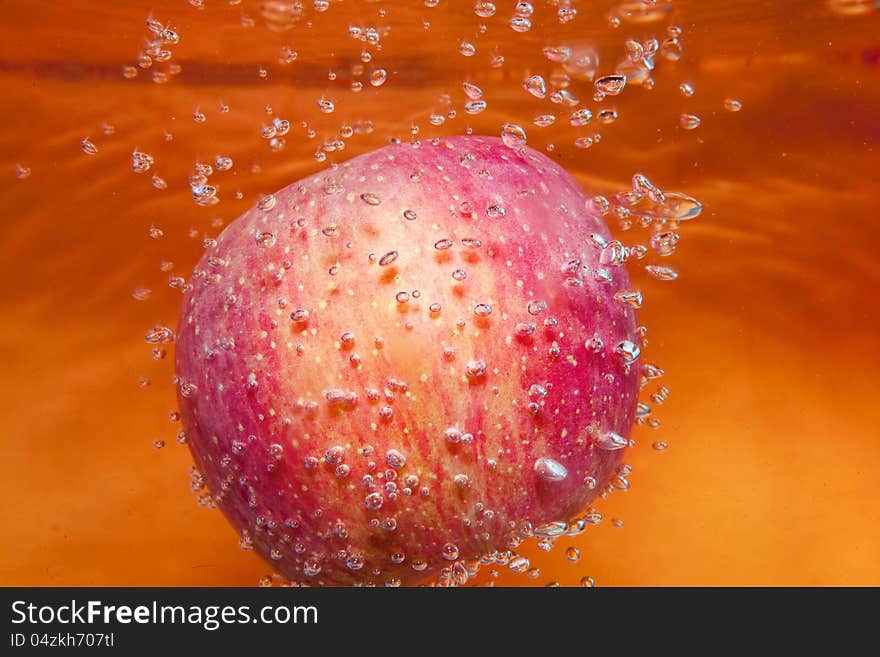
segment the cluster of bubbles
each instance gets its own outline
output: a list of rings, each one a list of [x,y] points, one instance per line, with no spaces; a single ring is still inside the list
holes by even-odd
[[[216,172],[225,172],[232,169],[234,162],[232,158],[218,153],[214,158],[213,163],[207,163],[198,161],[194,163],[192,172],[189,178],[189,184],[195,204],[208,207],[219,204],[218,187],[209,182],[210,177]],[[208,237],[203,245],[207,248],[213,245],[213,240]]]
[[[679,25],[669,25],[663,35],[637,39],[632,37],[625,38],[621,54],[613,67],[603,73],[598,49],[582,41],[551,43],[543,47],[543,55],[550,65],[549,70],[539,72],[529,66],[521,86],[530,97],[548,103],[533,113],[532,124],[539,129],[564,124],[577,129],[570,142],[578,149],[590,149],[602,140],[602,127],[615,123],[619,117],[617,108],[608,102],[623,93],[628,86],[640,86],[646,90],[654,89],[654,72],[660,60],[675,62],[682,58],[684,31]],[[426,116],[429,125],[438,127],[462,115],[476,115],[486,110],[489,104],[478,81],[471,79],[463,83],[464,97],[462,106],[453,102],[454,92],[445,92],[438,97],[436,107]],[[638,0],[617,4],[606,16],[607,23],[615,30],[625,24],[641,26],[661,21],[671,15],[672,3],[659,0]],[[516,2],[507,24],[514,32],[525,33],[532,29],[534,6],[529,1]],[[519,149],[527,144],[526,125],[510,121],[501,127],[501,136],[511,147]],[[461,40],[458,51],[462,56],[472,58],[478,54],[479,39],[489,31],[487,23],[480,23],[477,37]],[[578,16],[576,6],[565,0],[556,0],[557,14],[561,25],[573,21]],[[495,17],[499,10],[495,3],[477,0],[473,7],[474,14],[483,21]],[[697,115],[683,112],[678,119],[678,126],[685,131],[696,130],[703,120]],[[506,60],[495,46],[490,54],[489,69],[503,68]],[[740,101],[728,97],[722,105],[733,113],[743,107]],[[683,95],[690,98],[694,93],[693,85],[686,82],[681,85]],[[552,151],[558,146],[551,141],[544,141],[545,150]],[[413,124],[412,135],[418,134],[420,126]],[[425,29],[430,28],[430,22],[425,20]],[[440,3],[425,4],[432,7]],[[596,105],[586,106],[591,101]]]
[[[528,540],[533,540],[541,552],[549,552],[562,540],[567,541],[578,538],[589,528],[599,525],[604,518],[601,514],[591,508],[567,521],[551,522],[536,526],[525,521],[507,534],[505,547],[471,558],[464,557],[455,543],[445,543],[440,550],[442,558],[446,563],[436,575],[425,580],[424,585],[431,587],[452,588],[470,585],[482,570],[487,569],[482,586],[493,587],[502,571],[535,579],[541,576],[540,568],[534,565],[529,557],[517,551]],[[329,557],[312,556],[304,560],[303,570],[304,580],[291,580],[275,574],[267,575],[260,580],[260,586],[300,587],[309,586],[315,577],[319,576]],[[331,559],[343,561],[347,569],[354,573],[365,567],[365,555],[355,550],[343,550],[332,555]],[[429,564],[421,557],[411,558],[401,550],[395,549],[387,556],[390,562],[399,565],[407,563],[414,572],[424,572]],[[565,561],[577,565],[582,559],[581,548],[569,544],[564,550]],[[603,495],[607,495],[612,488],[625,489],[626,476],[631,472],[630,466],[622,465],[614,484]],[[241,535],[239,545],[242,550],[254,550],[253,533],[246,530]],[[194,468],[191,472],[194,491],[199,492],[203,487],[200,473]],[[343,522],[336,522],[332,533],[343,539],[349,534]],[[595,588],[595,579],[585,575],[579,582],[581,587]],[[398,577],[389,577],[384,580],[384,587],[398,587],[402,584]],[[393,531],[396,523],[392,517],[382,522],[384,530]],[[294,531],[300,524],[296,521],[285,521],[284,527]],[[264,519],[258,530],[273,526],[272,522]],[[277,559],[282,558],[282,551],[274,550],[271,556]],[[611,519],[615,527],[624,526],[620,519]],[[548,581],[545,586],[552,587],[561,585],[556,581]],[[481,509],[483,513],[492,514],[489,510]]]
[[[607,242],[598,236],[594,237],[595,246],[601,249],[600,262],[609,266],[621,266],[631,259],[639,261],[649,258],[643,269],[655,280],[670,281],[678,278],[678,271],[658,258],[665,258],[673,254],[677,248],[680,238],[679,230],[682,223],[692,220],[700,215],[703,206],[697,199],[679,192],[665,192],[649,180],[645,174],[638,173],[633,176],[631,188],[620,192],[611,197],[597,196],[591,200],[592,211],[608,220],[615,221],[621,231],[643,229],[649,232],[647,243],[639,242],[627,247],[617,240]],[[640,294],[625,292],[619,294],[618,299],[635,307],[641,307],[642,299]]]
[[[654,85],[653,74],[658,60],[677,61],[682,57],[685,34],[681,26],[669,25],[663,35],[641,39],[629,37],[623,41],[623,54],[611,71],[599,76],[600,64],[599,53],[589,45],[560,43],[544,46],[543,52],[546,59],[557,66],[545,74],[530,73],[522,82],[526,92],[538,99],[547,99],[567,110],[563,112],[553,108],[536,112],[532,121],[537,128],[545,128],[568,119],[569,124],[587,131],[572,141],[577,148],[589,149],[601,141],[602,133],[589,127],[609,125],[619,119],[618,110],[612,106],[603,106],[603,102],[636,85],[649,89]],[[173,61],[173,49],[180,43],[180,35],[174,26],[150,16],[146,20],[146,38],[133,63],[123,67],[122,75],[128,79],[148,74],[154,83],[165,84],[180,72],[180,65]],[[376,65],[374,59],[389,31],[388,25],[360,23],[348,25],[348,36],[364,44],[360,60],[352,67],[351,91],[360,91],[367,86],[380,87],[388,80],[390,67]],[[672,14],[673,2],[664,0],[628,0],[614,5],[606,15],[607,24],[615,30],[629,24],[640,28],[666,20]],[[259,4],[259,11],[267,29],[281,33],[291,30],[303,22],[306,6],[302,1],[268,0]],[[877,0],[826,0],[825,4],[830,12],[843,16],[860,16],[874,12],[878,6]],[[508,26],[515,32],[530,32],[534,19],[532,3],[521,1],[514,4],[508,16]],[[329,153],[344,148],[345,134],[358,133],[357,126],[340,126],[338,135],[327,138],[315,152],[315,160],[325,162]],[[466,82],[464,110],[466,116],[484,112],[488,103],[477,83]],[[439,98],[444,111],[431,111],[427,121],[436,127],[459,115],[448,93]],[[568,0],[553,0],[560,24],[573,22],[579,16],[576,7]],[[495,2],[478,0],[473,5],[473,13],[478,19],[489,20],[501,11]],[[686,111],[678,117],[678,126],[686,132],[701,127],[702,117]],[[574,85],[585,79],[594,85],[587,93],[598,106],[585,108]],[[290,65],[298,59],[300,53],[289,44],[279,49],[277,60],[282,65]],[[525,127],[511,123],[502,131],[517,143],[525,144]],[[88,136],[80,140],[81,150],[88,155],[98,154],[98,144]],[[463,40],[460,49],[461,55],[472,56],[477,53],[477,44],[470,40]],[[152,161],[137,157],[137,148],[133,156],[133,171],[148,170]],[[29,179],[32,169],[18,162],[13,171],[19,180]],[[726,97],[722,107],[731,112],[741,111],[742,101]],[[266,137],[272,150],[284,148],[284,135]],[[319,0],[310,5],[317,14],[330,10],[332,3]],[[494,51],[490,58],[490,68],[504,67],[504,56]],[[685,97],[692,97],[696,91],[692,83],[683,81],[680,89]],[[152,180],[155,188],[166,189],[166,181],[154,173]],[[303,121],[306,137],[316,138],[316,132]],[[254,19],[242,16],[242,26],[254,27]],[[205,114],[197,109],[193,118],[198,122],[205,120]],[[204,0],[189,3],[200,9],[207,8]],[[441,3],[430,0],[424,5],[434,8]],[[547,150],[555,149],[554,143],[545,143]],[[487,32],[487,26],[481,23],[480,34]],[[231,5],[237,5],[241,0],[226,0]],[[381,7],[378,12],[380,19],[386,15]],[[261,67],[260,76],[265,77],[266,69]]]
[[[157,84],[164,84],[180,73],[181,67],[178,63],[171,61],[173,55],[172,48],[179,44],[180,36],[173,26],[162,22],[151,16],[146,19],[147,34],[144,47],[138,52],[135,64],[128,64],[123,67],[122,74],[125,79],[135,79],[142,71],[150,75],[153,82]]]
[[[353,122],[341,124],[334,133],[327,136],[321,141],[316,150],[314,155],[315,161],[324,162],[329,154],[346,150],[347,140],[358,135],[367,135],[372,133],[374,129],[374,123],[370,120],[359,119]],[[286,138],[292,126],[289,120],[275,116],[271,107],[266,107],[266,113],[269,118],[260,125],[260,137],[267,141],[270,150],[274,152],[280,151],[286,147]],[[323,114],[333,114],[335,110],[335,102],[327,97],[321,96],[316,103],[318,110]],[[319,136],[316,130],[306,119],[298,123],[306,140],[314,140]]]
[[[643,40],[628,37],[624,43],[624,54],[612,71],[599,76],[600,58],[598,51],[590,46],[548,45],[543,48],[543,54],[548,61],[556,65],[548,75],[529,73],[523,82],[523,90],[535,99],[548,100],[552,106],[535,112],[532,122],[537,128],[547,128],[566,118],[571,127],[584,128],[591,125],[608,126],[619,119],[618,109],[603,103],[622,94],[627,87],[637,85],[649,90],[654,87],[653,73],[659,58],[674,62],[681,58],[683,51],[681,26],[671,25],[666,30],[666,36],[662,39],[653,36]],[[645,23],[657,20],[668,13],[647,2],[622,4],[608,19],[613,26],[619,26],[622,20]],[[501,136],[510,147],[519,149],[526,144],[527,136],[523,125],[508,123],[502,127]],[[588,149],[601,141],[603,134],[597,130],[575,136],[572,144],[579,149]],[[698,115],[685,113],[679,116],[679,125],[684,130],[695,130],[702,121]],[[577,86],[578,81],[592,81],[592,90],[585,89],[596,106],[586,108]],[[742,105],[740,101],[728,97],[723,104],[725,109],[732,112],[740,111]],[[685,97],[692,97],[696,91],[691,83],[683,82],[679,87]],[[555,150],[556,144],[548,143],[545,148],[549,151]],[[555,103],[560,109],[552,108]]]

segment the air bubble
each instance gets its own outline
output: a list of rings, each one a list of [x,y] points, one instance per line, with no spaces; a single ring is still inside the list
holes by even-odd
[[[445,430],[444,434],[444,438],[447,443],[452,444],[457,444],[461,442],[462,433],[457,428],[451,427]]]
[[[547,309],[547,305],[545,301],[539,300],[533,300],[528,302],[527,306],[527,310],[530,315],[536,316],[542,313]]]
[[[594,353],[601,353],[604,348],[604,343],[602,339],[598,337],[594,337],[589,340],[585,342],[585,347],[590,351]]]
[[[675,62],[681,59],[683,52],[681,41],[675,37],[671,37],[664,40],[659,49],[660,55],[666,60]]]
[[[615,352],[620,356],[624,364],[629,364],[635,361],[639,357],[641,350],[638,345],[628,340],[623,340],[615,348]]]
[[[132,292],[132,296],[135,300],[142,301],[149,299],[151,295],[151,291],[149,288],[139,287]]]
[[[514,558],[508,563],[508,567],[510,571],[518,574],[521,573],[525,573],[530,567],[530,562],[528,558],[524,556],[519,556]]]
[[[623,265],[627,260],[629,253],[625,246],[621,242],[614,240],[606,244],[602,249],[600,253],[600,263],[604,266],[610,266],[617,267]]]
[[[369,510],[378,510],[383,506],[384,502],[384,498],[381,493],[375,492],[367,495],[364,499],[364,503],[365,507]]]
[[[465,370],[468,378],[475,379],[483,377],[487,370],[487,364],[484,360],[478,359],[467,362]]]
[[[647,265],[645,268],[648,273],[654,278],[659,280],[666,281],[674,280],[678,278],[678,272],[673,268],[668,266],[654,265]]]
[[[264,212],[268,212],[272,210],[275,206],[276,202],[276,197],[272,194],[268,194],[262,197],[261,197],[257,204],[256,208]]]
[[[725,110],[732,112],[739,112],[742,108],[742,103],[735,99],[730,98],[726,98],[723,103]]]
[[[627,447],[628,443],[627,439],[614,432],[609,431],[600,435],[596,442],[600,448],[610,451],[620,450]]]
[[[570,120],[570,124],[575,127],[583,126],[589,122],[592,118],[592,114],[589,110],[584,108],[576,111],[571,114]]]
[[[703,208],[702,204],[694,198],[678,192],[666,192],[666,201],[655,210],[657,216],[678,221],[690,220],[699,216]]]
[[[298,52],[292,49],[288,46],[282,46],[279,52],[278,59],[279,63],[286,65],[291,63],[296,60],[298,56]]]
[[[401,469],[406,463],[406,458],[401,452],[395,449],[389,449],[386,453],[385,458],[389,466],[395,469]]]
[[[198,391],[197,387],[194,383],[183,382],[180,386],[180,392],[183,397],[189,398],[195,395]]]
[[[556,63],[562,63],[567,61],[571,55],[571,49],[564,46],[546,46],[543,50],[545,57],[549,60]]]
[[[473,310],[474,315],[480,318],[485,318],[490,316],[493,310],[491,305],[486,303],[481,303],[476,305]]]
[[[132,153],[132,170],[136,173],[146,173],[150,168],[154,162],[154,158],[149,154],[135,149]]]
[[[152,344],[165,344],[174,342],[176,336],[172,329],[164,326],[157,325],[145,335],[145,342]]]
[[[453,543],[447,543],[441,548],[441,553],[442,557],[446,560],[453,561],[458,559],[460,553],[458,547]]]
[[[268,248],[274,246],[276,242],[276,236],[271,232],[266,232],[258,231],[255,235],[255,240],[258,246],[262,248]]]
[[[390,265],[395,262],[398,258],[398,252],[395,250],[386,253],[381,257],[379,261],[379,265],[384,267]]]
[[[502,128],[501,137],[504,144],[510,148],[516,149],[524,147],[526,144],[527,139],[526,134],[522,127],[517,124],[507,123]]]
[[[537,328],[535,324],[530,322],[523,322],[517,324],[514,331],[517,336],[522,338],[527,337],[533,334]]]
[[[465,93],[470,100],[479,100],[483,97],[483,92],[481,88],[477,85],[473,83],[469,82],[464,82],[462,86]]]
[[[640,308],[643,302],[643,296],[641,292],[636,290],[634,291],[629,290],[625,291],[620,291],[614,294],[615,300],[631,307],[636,308]]]
[[[290,315],[290,319],[297,323],[304,323],[308,321],[309,317],[309,311],[305,309],[298,309],[293,311]]]
[[[565,24],[571,21],[576,17],[577,13],[577,9],[572,6],[560,6],[557,11],[558,20],[560,24]]]
[[[693,130],[700,126],[701,122],[700,117],[692,114],[681,114],[679,122],[681,127],[686,130]]]
[[[496,12],[496,6],[492,1],[478,0],[474,6],[474,12],[478,17],[485,18],[491,18]]]
[[[643,46],[638,40],[629,37],[625,42],[624,47],[627,58],[630,62],[637,64],[643,59],[645,54]]]
[[[83,152],[88,155],[93,155],[98,153],[98,147],[87,137],[81,140],[80,144]]]
[[[618,116],[618,112],[613,109],[603,109],[598,112],[597,117],[598,122],[604,125],[610,124],[617,120]]]
[[[537,98],[542,99],[546,97],[547,91],[547,87],[545,79],[539,75],[532,75],[524,84],[524,88],[532,95]]]
[[[534,472],[542,479],[551,482],[557,482],[566,479],[568,475],[568,471],[563,465],[556,461],[548,458],[538,458],[534,464]]]
[[[619,74],[613,74],[598,78],[594,83],[597,90],[603,94],[610,96],[616,96],[622,92],[626,84],[626,76]]]
[[[526,2],[526,0],[519,0],[513,10],[513,13],[519,16],[531,16],[535,11],[535,9],[530,2]]]

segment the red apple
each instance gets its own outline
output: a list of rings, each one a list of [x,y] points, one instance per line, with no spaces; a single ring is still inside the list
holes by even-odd
[[[616,475],[634,417],[638,390],[636,310],[614,295],[629,290],[624,248],[612,240],[594,202],[561,166],[529,148],[514,150],[495,138],[473,136],[388,146],[301,180],[262,201],[223,231],[198,264],[183,302],[176,353],[176,371],[183,423],[195,461],[220,508],[247,541],[289,579],[317,585],[418,583],[433,572],[464,581],[480,557],[484,564],[528,536],[558,534]]]

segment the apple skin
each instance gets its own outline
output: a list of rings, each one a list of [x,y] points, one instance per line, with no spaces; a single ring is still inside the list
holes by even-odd
[[[636,311],[613,296],[630,288],[625,266],[602,266],[594,235],[612,238],[583,189],[557,163],[529,148],[514,150],[495,137],[465,136],[384,147],[303,179],[264,199],[224,230],[198,263],[183,300],[176,346],[176,378],[182,421],[196,465],[228,520],[271,565],[290,580],[313,585],[410,585],[453,565],[505,550],[546,522],[566,521],[584,510],[618,472],[624,444],[633,423],[639,386],[638,361],[621,353],[618,344],[639,345]]]

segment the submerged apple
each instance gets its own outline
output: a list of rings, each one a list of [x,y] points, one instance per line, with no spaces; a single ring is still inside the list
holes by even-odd
[[[299,181],[266,198],[228,227],[197,265],[180,316],[176,364],[182,420],[195,461],[220,508],[248,543],[288,578],[317,585],[417,583],[433,572],[465,580],[477,560],[517,545],[525,536],[559,534],[616,475],[636,411],[639,345],[635,310],[625,302],[630,283],[622,265],[627,251],[614,242],[590,198],[560,166],[531,149],[509,149],[500,139],[472,136],[385,147]]]

